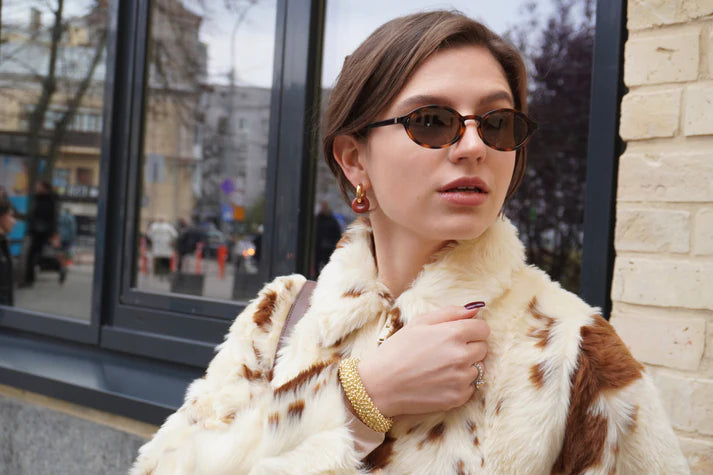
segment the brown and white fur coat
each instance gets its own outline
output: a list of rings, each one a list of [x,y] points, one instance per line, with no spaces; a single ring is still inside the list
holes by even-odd
[[[369,223],[362,219],[351,226],[321,274],[309,308],[273,365],[273,357],[285,316],[305,280],[299,275],[277,278],[263,289],[236,320],[203,378],[195,381],[188,389],[183,406],[167,420],[151,441],[142,447],[131,474],[309,474],[316,473],[461,474],[530,474],[569,473],[674,474],[689,472],[650,378],[598,311],[550,280],[544,272],[525,264],[523,248],[511,223],[499,220],[477,240],[450,243],[427,264],[408,290],[395,299],[377,279]],[[475,299],[487,302],[480,314],[491,327],[486,382],[464,406],[441,413],[398,417],[383,443],[364,460],[358,461],[337,376],[337,362],[346,355],[362,356],[374,350],[380,338],[390,336],[414,316],[448,305],[462,305]]]

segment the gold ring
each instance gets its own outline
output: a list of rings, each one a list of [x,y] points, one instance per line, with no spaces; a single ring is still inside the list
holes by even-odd
[[[472,365],[478,370],[478,374],[477,378],[473,381],[473,383],[476,387],[476,389],[480,389],[480,388],[485,382],[484,377],[485,373],[484,368],[481,362],[477,362]]]

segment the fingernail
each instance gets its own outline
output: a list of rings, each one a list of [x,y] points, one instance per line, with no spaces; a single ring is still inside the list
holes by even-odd
[[[465,305],[463,306],[467,309],[470,310],[478,308],[481,308],[485,306],[485,303],[481,301],[474,301],[476,302],[472,302]]]

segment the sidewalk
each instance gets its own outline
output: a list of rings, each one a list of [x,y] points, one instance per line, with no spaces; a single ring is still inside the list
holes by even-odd
[[[69,267],[66,280],[63,284],[59,284],[59,274],[55,271],[44,271],[36,273],[36,279],[33,287],[15,288],[15,307],[41,312],[88,322],[90,318],[90,311],[93,275],[93,264],[76,264]]]
[[[67,277],[63,284],[58,283],[59,274],[55,271],[37,271],[35,284],[31,287],[15,288],[15,307],[32,310],[86,322],[90,321],[94,266],[88,260],[87,263],[75,264],[69,267]],[[232,300],[235,270],[234,264],[226,263],[224,278],[219,278],[217,262],[205,259],[202,264],[203,281],[202,297],[228,301]],[[138,273],[137,289],[145,292],[170,293],[172,276],[156,277],[150,271],[146,274]],[[244,298],[252,299],[262,284],[256,281],[253,289],[245,289],[249,294]],[[190,258],[183,264],[186,272],[195,270],[195,264]],[[257,269],[251,268],[245,277],[249,280],[257,277]]]

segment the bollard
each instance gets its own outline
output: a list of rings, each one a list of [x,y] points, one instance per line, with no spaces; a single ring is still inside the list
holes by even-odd
[[[217,256],[219,275],[219,279],[224,279],[225,271],[225,267],[227,258],[228,250],[226,245],[220,245],[217,250]]]
[[[148,268],[147,249],[146,238],[142,236],[140,239],[140,272],[144,274],[148,274]]]

